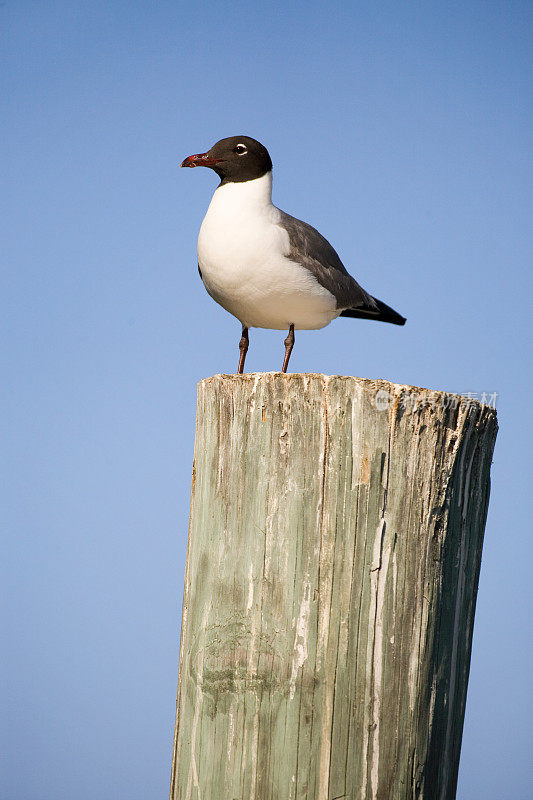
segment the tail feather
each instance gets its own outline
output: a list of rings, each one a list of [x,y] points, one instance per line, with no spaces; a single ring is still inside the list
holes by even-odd
[[[376,298],[372,298],[377,306],[377,310],[366,308],[351,308],[342,311],[340,315],[345,317],[366,319],[386,322],[398,325],[405,325],[406,319],[386,304]]]

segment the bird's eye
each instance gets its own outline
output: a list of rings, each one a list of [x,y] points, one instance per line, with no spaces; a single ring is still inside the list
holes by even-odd
[[[237,144],[234,149],[234,152],[239,155],[243,155],[247,153],[247,149],[245,145],[241,144]]]

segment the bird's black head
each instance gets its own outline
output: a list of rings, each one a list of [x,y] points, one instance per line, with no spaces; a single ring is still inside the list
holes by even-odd
[[[221,184],[232,182],[243,182],[255,179],[264,175],[272,169],[272,163],[267,149],[258,141],[248,136],[235,136],[219,140],[208,152],[190,156],[183,161],[181,167],[188,167],[205,166],[211,168],[221,177]]]

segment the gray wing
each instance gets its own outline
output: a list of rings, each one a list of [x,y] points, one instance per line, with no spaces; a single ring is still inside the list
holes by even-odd
[[[309,270],[320,284],[334,295],[338,309],[359,308],[375,313],[379,310],[374,298],[365,291],[346,270],[335,250],[325,238],[313,227],[280,210],[281,217],[279,223],[289,234],[290,248],[289,258]]]

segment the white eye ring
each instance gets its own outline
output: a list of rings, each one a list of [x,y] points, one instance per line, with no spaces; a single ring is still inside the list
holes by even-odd
[[[247,149],[245,145],[239,143],[235,146],[234,151],[234,152],[239,155],[243,155],[247,153]]]

